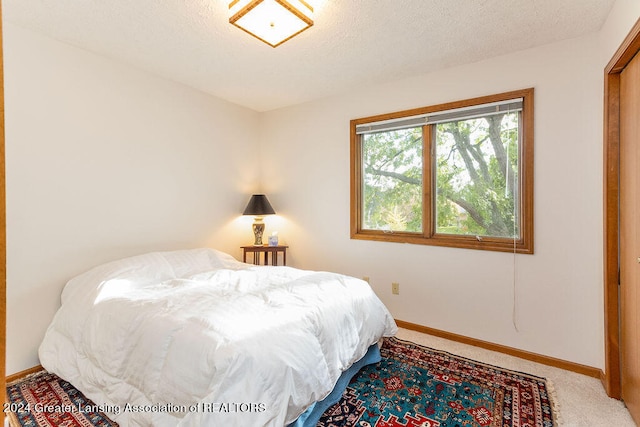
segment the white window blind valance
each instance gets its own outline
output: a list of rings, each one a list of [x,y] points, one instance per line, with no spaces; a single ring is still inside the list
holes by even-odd
[[[448,110],[439,111],[420,115],[380,121],[361,124],[356,126],[356,134],[362,134],[373,133],[412,128],[426,125],[471,119],[493,115],[521,111],[523,107],[523,98],[518,98],[498,102]]]

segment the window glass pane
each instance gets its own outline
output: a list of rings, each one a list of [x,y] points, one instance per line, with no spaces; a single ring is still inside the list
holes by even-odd
[[[481,118],[442,123],[435,126],[436,149],[435,170],[436,202],[435,206],[436,224],[436,233],[447,234],[519,238],[518,186],[519,136],[519,112],[494,115]]]
[[[413,232],[422,232],[422,192],[423,148],[422,127],[413,128],[367,134],[362,136],[362,156],[363,190],[362,225],[364,229],[375,230]]]

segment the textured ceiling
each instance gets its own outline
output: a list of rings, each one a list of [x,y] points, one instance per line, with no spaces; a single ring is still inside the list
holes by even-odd
[[[600,29],[615,0],[307,0],[315,8],[315,26],[275,49],[255,39],[228,23],[228,1],[220,0],[2,0],[4,19],[62,41],[132,65],[258,111],[266,111],[336,94],[349,88],[390,81],[556,41],[580,36]]]

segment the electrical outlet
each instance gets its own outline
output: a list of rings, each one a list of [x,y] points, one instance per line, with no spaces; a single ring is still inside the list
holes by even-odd
[[[368,283],[370,283],[370,278],[371,277],[365,276],[361,279],[367,282]]]
[[[392,283],[392,294],[399,295],[399,283],[394,283],[396,282]]]

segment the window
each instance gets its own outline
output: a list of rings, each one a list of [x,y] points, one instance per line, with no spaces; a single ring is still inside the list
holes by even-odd
[[[525,253],[533,253],[533,88],[496,95],[372,117],[351,120],[351,238],[364,239]]]

